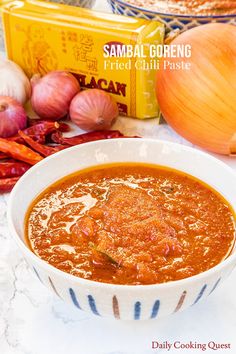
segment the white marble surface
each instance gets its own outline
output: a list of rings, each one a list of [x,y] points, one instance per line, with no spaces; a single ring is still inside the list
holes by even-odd
[[[199,303],[185,312],[176,314],[168,318],[158,321],[128,323],[94,317],[80,311],[69,305],[64,303],[45,288],[29,270],[12,240],[7,227],[6,214],[8,195],[1,195],[0,200],[0,354],[116,354],[181,353],[200,353],[204,351],[195,349],[187,350],[151,350],[151,342],[156,341],[160,342],[167,341],[171,342],[178,341],[185,343],[192,341],[202,344],[212,341],[219,343],[230,343],[231,349],[220,350],[216,353],[236,353],[236,271],[205,301]],[[127,134],[139,134],[143,136],[158,138],[188,144],[165,125],[158,126],[155,120],[142,122],[130,119],[121,118],[115,126]],[[218,156],[231,166],[236,170],[236,158],[223,158]],[[105,1],[101,0],[96,3],[100,10]],[[204,353],[212,353],[212,350],[208,349]]]

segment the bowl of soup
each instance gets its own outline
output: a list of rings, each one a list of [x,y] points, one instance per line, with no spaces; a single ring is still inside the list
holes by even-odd
[[[236,264],[235,235],[236,186],[235,181],[235,174],[228,166],[207,154],[188,147],[168,142],[149,139],[132,139],[128,138],[94,142],[74,147],[60,152],[42,161],[27,172],[16,185],[10,196],[8,214],[9,227],[14,238],[30,267],[40,281],[62,299],[72,304],[75,308],[90,312],[98,316],[112,317],[123,320],[138,320],[157,319],[185,309],[197,303],[212,293],[232,271]]]

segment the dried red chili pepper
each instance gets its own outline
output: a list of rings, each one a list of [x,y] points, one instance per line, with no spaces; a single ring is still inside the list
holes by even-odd
[[[51,137],[52,141],[59,144],[74,146],[74,145],[78,145],[83,143],[106,139],[120,138],[125,136],[119,131],[117,130],[101,130],[103,131],[98,131],[90,132],[79,135],[72,137],[67,138],[63,137],[61,133],[57,131],[57,132],[53,133]]]
[[[71,130],[71,128],[69,124],[62,122],[58,122],[59,124],[59,128],[57,129],[61,132],[70,132]]]
[[[64,138],[61,132],[59,131],[55,131],[57,132],[52,133],[51,137],[51,141],[52,143],[61,144],[61,141],[65,140],[64,139]]]
[[[38,142],[43,144],[44,142],[45,144],[45,136],[40,134],[38,135],[29,135],[32,139]],[[16,142],[20,144],[25,144],[24,140],[17,134],[16,136],[11,137],[7,138],[7,140]]]
[[[18,160],[23,161],[31,165],[35,164],[43,159],[44,158],[37,153],[24,145],[17,143],[13,141],[10,141],[6,139],[0,138],[0,151]]]
[[[57,152],[59,150],[57,149],[49,146],[43,145],[33,140],[30,136],[26,135],[23,131],[19,131],[18,133],[21,138],[33,149],[37,152],[41,154],[42,156],[46,157],[51,155]]]
[[[48,135],[55,131],[59,128],[59,124],[58,122],[46,121],[40,121],[40,123],[33,125],[23,131],[26,134],[31,136],[34,135]]]
[[[131,136],[125,135],[118,138],[127,138],[125,139],[129,138],[133,138],[131,139],[136,138],[140,138],[138,139],[142,138],[139,136]]]
[[[40,121],[40,123],[33,125],[28,128],[24,130],[23,129],[24,134],[25,134],[29,136],[34,140],[41,144],[44,144],[47,136],[49,136],[51,133],[56,132],[59,127],[59,123],[58,122],[46,121]]]
[[[57,131],[59,127],[59,123],[55,122],[44,121],[40,121],[40,123],[36,124],[33,125],[23,130],[24,134],[28,135],[29,136],[34,140],[42,144],[45,143],[45,137],[53,132]],[[7,139],[10,141],[14,141],[21,144],[24,144],[24,140],[18,134],[14,136]]]
[[[0,160],[7,159],[9,156],[1,152],[0,153]]]
[[[0,163],[0,178],[15,177],[22,176],[31,166],[23,162],[2,162],[4,163]]]
[[[59,144],[55,146],[52,147],[55,149],[55,152],[58,152],[62,150],[66,149],[70,147],[69,145],[63,145]]]
[[[51,124],[53,122],[51,121],[44,120],[32,119],[28,118],[28,125],[29,127],[34,126],[38,124],[45,124],[45,122],[47,122]],[[59,121],[55,122],[60,125],[59,126],[57,129],[62,132],[67,132],[71,131],[71,126],[70,128],[69,124],[62,122],[57,122]]]
[[[20,178],[21,177],[15,177],[11,178],[8,178],[0,179],[0,193],[4,193],[9,192],[12,190],[16,183]]]

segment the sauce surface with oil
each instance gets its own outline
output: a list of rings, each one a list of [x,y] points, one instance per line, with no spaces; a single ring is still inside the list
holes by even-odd
[[[56,268],[82,278],[108,283],[134,285],[161,283],[186,278],[210,269],[226,258],[232,250],[235,239],[235,219],[231,208],[221,195],[202,182],[190,176],[171,169],[142,164],[114,164],[88,169],[69,176],[49,187],[37,197],[28,210],[25,227],[26,238],[31,249],[36,255]]]

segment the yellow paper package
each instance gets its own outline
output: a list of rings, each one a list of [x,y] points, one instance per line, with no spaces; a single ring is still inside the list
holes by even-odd
[[[5,6],[3,10],[3,19],[5,35],[5,40],[8,58],[14,61],[21,66],[29,77],[36,73],[44,74],[53,70],[66,70],[72,72],[78,79],[82,88],[98,88],[107,91],[116,99],[121,114],[142,119],[156,117],[160,114],[155,94],[155,76],[156,68],[151,65],[153,60],[150,56],[150,45],[162,45],[164,37],[164,28],[161,23],[117,15],[103,13],[71,6],[39,1],[15,1]],[[116,47],[132,46],[139,47],[143,50],[142,56],[146,59],[141,59],[136,56],[128,57],[117,57],[114,53],[109,56],[109,49]]]

